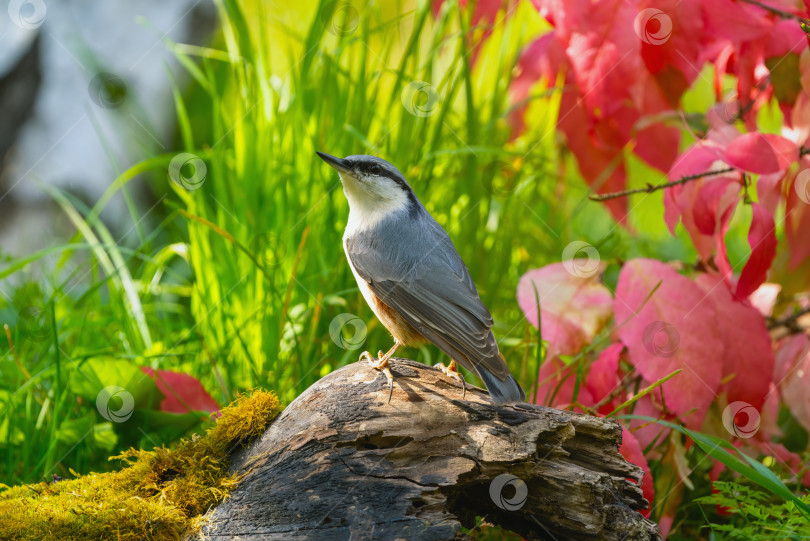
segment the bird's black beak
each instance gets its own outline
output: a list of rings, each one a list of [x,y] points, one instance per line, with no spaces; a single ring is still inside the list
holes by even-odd
[[[352,170],[345,164],[345,160],[336,157],[322,152],[316,151],[316,154],[328,164],[340,173],[347,173]]]

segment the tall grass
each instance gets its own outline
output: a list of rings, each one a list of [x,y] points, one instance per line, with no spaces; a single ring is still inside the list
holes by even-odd
[[[508,87],[519,46],[528,39],[520,24],[500,25],[501,41],[494,41],[474,69],[468,15],[449,2],[435,19],[427,2],[405,18],[388,18],[381,12],[328,11],[335,3],[317,3],[311,27],[301,37],[287,36],[260,2],[250,23],[236,2],[219,3],[226,56],[200,52],[201,66],[191,71],[200,87],[207,90],[204,101],[210,109],[201,139],[194,128],[183,131],[183,146],[204,158],[208,169],[203,187],[190,192],[179,190],[190,239],[189,259],[195,275],[191,311],[210,352],[224,366],[223,379],[228,388],[262,385],[277,389],[288,401],[327,372],[357,358],[358,350],[343,349],[330,339],[329,326],[341,313],[352,313],[367,323],[369,332],[364,349],[386,349],[391,342],[358,293],[343,254],[341,238],[348,210],[336,175],[315,156],[315,149],[338,155],[368,153],[383,156],[401,168],[427,206],[452,235],[489,305],[512,306],[519,262],[511,242],[519,229],[532,236],[534,227],[517,227],[526,217],[521,201],[536,202],[551,190],[537,178],[553,159],[551,137],[525,156],[521,148],[510,148],[506,116],[509,110]],[[288,49],[296,52],[284,64],[288,72],[276,73],[273,58]],[[194,125],[181,100],[177,99],[181,127]],[[414,82],[430,82],[429,89],[411,97]],[[418,356],[436,362],[436,350],[425,349]],[[518,189],[502,196],[497,186]],[[554,110],[547,110],[547,123],[553,126]]]
[[[349,212],[336,175],[313,154],[316,149],[340,156],[368,152],[388,159],[402,170],[423,202],[449,232],[496,321],[496,333],[513,371],[528,390],[536,380],[537,340],[514,302],[517,279],[527,268],[558,260],[565,244],[580,237],[597,244],[613,226],[602,209],[594,205],[576,221],[569,220],[586,193],[579,180],[567,184],[559,173],[554,130],[558,93],[539,90],[529,104],[529,131],[510,142],[508,90],[519,51],[539,30],[538,15],[524,2],[500,15],[484,48],[472,49],[484,29],[471,27],[470,12],[449,1],[434,15],[428,3],[352,9],[330,2],[304,2],[289,9],[307,16],[284,18],[262,2],[219,0],[221,35],[210,48],[168,43],[191,78],[191,89],[173,91],[178,121],[178,150],[146,160],[122,174],[92,210],[62,192],[51,192],[77,232],[71,242],[9,261],[0,271],[3,282],[0,316],[6,325],[0,359],[0,480],[12,484],[108,467],[106,457],[131,444],[146,448],[170,441],[198,426],[202,416],[158,412],[156,392],[137,367],[175,370],[196,376],[220,404],[230,401],[236,391],[258,385],[275,390],[287,402],[325,374],[356,359],[361,351],[386,349],[392,341],[365,304],[346,263],[340,238]],[[102,208],[129,180],[145,173],[157,174],[160,222],[135,248],[121,246],[98,217]],[[100,389],[110,385],[122,386],[135,397],[135,410],[128,422],[109,421],[95,404]],[[431,364],[441,360],[435,347],[402,353]],[[357,335],[341,314],[355,315],[368,331]],[[430,90],[413,95],[414,82],[430,83]],[[37,264],[45,280],[27,274]]]

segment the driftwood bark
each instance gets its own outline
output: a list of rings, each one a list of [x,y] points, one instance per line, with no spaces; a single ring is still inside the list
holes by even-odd
[[[647,506],[637,485],[627,479],[641,480],[641,469],[625,461],[618,451],[622,429],[613,421],[527,404],[495,407],[485,391],[468,385],[464,400],[459,385],[436,369],[397,357],[390,365],[396,381],[390,405],[386,378],[366,364],[356,363],[342,368],[321,379],[290,404],[254,445],[233,455],[232,470],[246,474],[231,496],[207,515],[207,522],[196,539],[315,540],[409,539],[430,540],[463,539],[475,534],[476,516],[531,539],[568,540],[660,540],[657,527],[636,510]]]

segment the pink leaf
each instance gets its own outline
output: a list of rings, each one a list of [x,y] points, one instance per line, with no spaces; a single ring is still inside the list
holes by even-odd
[[[726,158],[729,164],[752,173],[763,174],[771,174],[787,169],[790,165],[798,160],[798,148],[794,142],[784,137],[778,135],[753,132],[742,135],[730,143],[726,150]]]
[[[717,316],[711,302],[707,301],[701,288],[665,264],[655,260],[635,259],[625,264],[619,276],[614,306],[619,338],[628,348],[629,360],[648,382],[654,382],[679,369],[681,373],[663,385],[666,406],[676,414],[683,415],[697,407],[697,415],[688,415],[685,420],[689,426],[698,427],[715,396],[721,380],[721,364],[712,360],[720,358],[723,352],[723,343],[714,331]],[[660,286],[644,304],[659,282]]]
[[[696,144],[677,157],[667,176],[669,181],[676,181],[683,177],[702,173],[712,170],[713,164],[724,157],[723,153],[716,146],[708,144]],[[664,196],[665,214],[664,219],[671,233],[675,235],[675,228],[683,213],[691,209],[692,203],[698,191],[693,182],[685,185],[677,185],[665,190]],[[685,190],[691,193],[684,194]],[[681,199],[686,199],[682,203]]]
[[[810,338],[802,334],[794,334],[783,339],[779,342],[776,354],[776,366],[774,377],[784,402],[788,407],[795,418],[805,429],[810,431],[810,390]]]
[[[705,27],[704,34],[719,39],[726,39],[736,43],[753,40],[767,36],[771,29],[772,25],[765,11],[752,5],[741,2],[735,2],[731,0],[713,0],[709,2],[703,2]]]
[[[782,199],[782,184],[786,174],[782,171],[772,174],[762,175],[757,179],[756,188],[759,201],[767,210],[771,215],[775,214],[776,210]]]
[[[735,299],[740,300],[746,298],[765,282],[768,270],[773,262],[776,252],[777,241],[775,233],[775,223],[772,215],[760,203],[752,203],[753,216],[748,238],[752,252],[741,273],[735,293]]]
[[[156,376],[153,368],[142,366],[141,371],[154,380],[158,390],[165,396],[160,405],[160,411],[175,413],[186,413],[194,411],[216,412],[219,407],[216,402],[197,379],[187,374],[166,370],[158,370]]]
[[[509,115],[509,121],[515,136],[521,133],[525,127],[524,115],[527,105],[524,101],[529,97],[532,87],[536,85],[540,79],[553,84],[561,65],[567,65],[563,50],[553,31],[543,35],[531,43],[521,54],[516,67],[517,75],[513,80],[510,87],[510,100],[513,104],[520,105]]]
[[[654,496],[654,484],[650,469],[639,442],[631,432],[624,427],[622,430],[622,442],[619,448],[619,452],[627,461],[640,467],[643,471],[643,475],[641,483],[642,494],[649,504],[646,509],[642,511],[642,515],[649,518]]]
[[[792,272],[810,258],[810,243],[807,239],[807,233],[810,229],[810,169],[803,167],[788,183],[787,199],[785,211],[784,227],[789,255],[789,262],[788,267]]]
[[[561,354],[573,354],[579,352],[609,320],[612,314],[612,298],[610,292],[599,280],[599,272],[605,266],[598,261],[574,259],[566,262],[548,265],[542,268],[529,271],[521,277],[517,290],[518,303],[529,321],[537,327],[537,301],[539,297],[542,324],[541,329],[543,339],[549,342],[548,359]]]
[[[712,361],[722,363],[722,377],[725,382],[721,387],[721,392],[725,392],[728,403],[742,401],[752,406],[761,413],[768,392],[774,365],[774,358],[769,334],[763,315],[747,301],[735,301],[721,277],[704,273],[695,277],[695,283],[704,290],[708,302],[713,304],[717,318],[713,325],[714,334],[720,338],[723,344],[722,354]]]
[[[675,128],[659,124],[654,124],[639,131],[636,135],[636,144],[635,151],[637,155],[650,165],[662,171],[668,171],[677,158],[677,151],[680,138],[680,130]]]

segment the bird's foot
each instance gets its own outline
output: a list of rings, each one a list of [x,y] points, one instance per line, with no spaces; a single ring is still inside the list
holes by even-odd
[[[452,360],[447,367],[442,363],[438,363],[433,366],[437,368],[440,368],[445,375],[459,382],[462,388],[463,393],[462,398],[463,400],[466,396],[466,383],[462,374],[458,370],[456,360]]]
[[[389,361],[390,355],[386,355],[381,351],[378,352],[378,358],[374,359],[368,351],[364,351],[360,356],[360,361],[367,361],[373,369],[381,371],[387,378],[389,386],[389,392],[388,403],[390,403],[392,396],[394,379],[389,367]]]

